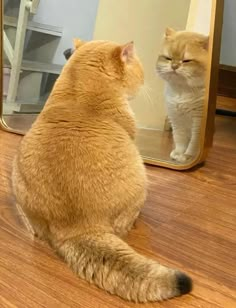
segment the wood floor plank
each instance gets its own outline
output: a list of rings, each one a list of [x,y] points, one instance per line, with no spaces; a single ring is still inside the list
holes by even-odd
[[[164,264],[182,269],[191,275],[194,281],[194,289],[191,294],[161,303],[152,303],[138,306],[132,303],[125,302],[100,290],[77,278],[43,241],[33,240],[31,236],[27,231],[16,208],[11,189],[11,170],[12,160],[22,137],[0,131],[0,264],[0,307],[7,308],[61,307],[106,308],[116,307],[177,308],[231,308],[236,307],[236,150],[236,119],[221,117],[217,117],[215,141],[206,163],[200,168],[185,172],[172,171],[167,169],[147,166],[147,170],[149,182],[149,195],[145,206],[134,228],[127,238],[128,243],[138,251]]]

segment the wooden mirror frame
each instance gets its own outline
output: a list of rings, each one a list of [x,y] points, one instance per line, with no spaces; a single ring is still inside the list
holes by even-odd
[[[209,148],[213,145],[214,125],[216,106],[219,60],[220,56],[221,36],[223,21],[224,0],[212,0],[212,5],[210,29],[209,52],[209,58],[207,71],[206,86],[207,91],[206,91],[204,107],[204,116],[202,122],[200,145],[200,153],[194,160],[187,164],[179,165],[169,162],[150,158],[143,155],[144,163],[168,168],[178,170],[187,170],[205,161]],[[0,0],[0,41],[1,46],[0,51],[0,94],[3,98],[3,13],[3,0]],[[1,101],[0,108],[0,128],[8,132],[24,135],[24,133],[18,130],[13,129],[9,127],[4,120],[3,115],[3,104]]]

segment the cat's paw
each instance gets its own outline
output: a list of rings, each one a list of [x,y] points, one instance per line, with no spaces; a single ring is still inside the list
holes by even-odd
[[[191,160],[192,158],[192,156],[187,154],[181,153],[179,153],[175,150],[171,152],[170,157],[174,160],[180,163],[185,163]]]
[[[180,154],[175,156],[175,161],[179,162],[177,163],[182,163],[182,164],[190,161],[193,157],[191,155],[185,154]]]
[[[176,160],[178,159],[178,157],[184,154],[184,150],[182,151],[180,151],[176,149],[174,149],[170,154],[171,159]]]

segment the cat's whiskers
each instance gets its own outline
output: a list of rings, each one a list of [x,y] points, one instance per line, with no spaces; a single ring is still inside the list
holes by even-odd
[[[152,107],[154,107],[154,103],[151,98],[150,93],[152,90],[150,86],[147,83],[143,83],[145,84],[141,87],[140,92],[148,102],[149,103],[150,103]]]

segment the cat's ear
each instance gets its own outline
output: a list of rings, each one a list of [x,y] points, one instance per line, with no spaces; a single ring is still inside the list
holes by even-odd
[[[167,27],[165,31],[165,38],[167,39],[175,34],[177,32],[175,30],[169,27]]]
[[[128,63],[132,58],[133,60],[133,58],[135,54],[134,42],[130,42],[126,44],[121,47],[120,56],[121,61],[125,63]]]
[[[77,38],[76,37],[73,41],[74,48],[77,49],[83,45],[84,43],[85,45],[85,42]]]

